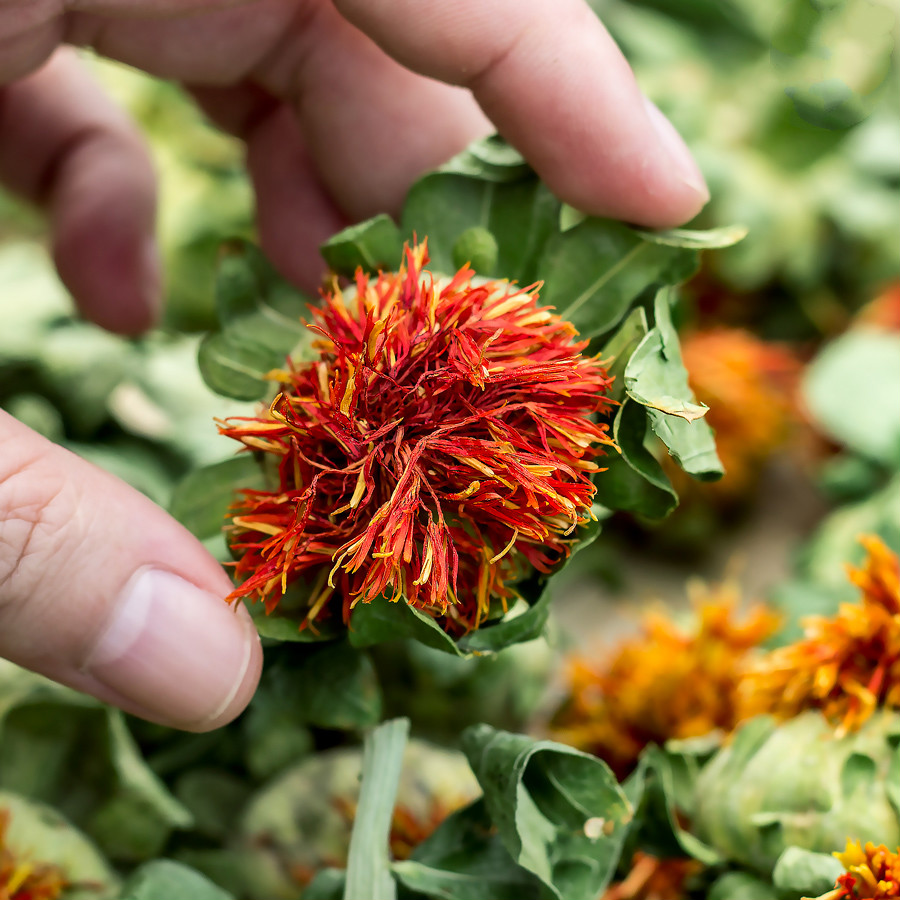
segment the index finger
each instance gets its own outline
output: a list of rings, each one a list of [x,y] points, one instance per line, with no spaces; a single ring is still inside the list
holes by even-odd
[[[658,227],[672,226],[692,218],[710,198],[702,174],[674,127],[642,94],[627,63],[612,38],[583,0],[457,0],[453,3],[425,0],[334,0],[339,11],[398,61],[422,74],[468,88],[504,137],[518,148],[559,197],[586,211]]]

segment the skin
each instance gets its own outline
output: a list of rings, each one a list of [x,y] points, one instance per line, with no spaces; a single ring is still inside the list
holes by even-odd
[[[112,331],[136,335],[152,325],[159,308],[161,276],[154,237],[155,183],[149,156],[134,125],[91,80],[68,45],[83,46],[185,85],[214,122],[245,141],[262,246],[284,274],[304,288],[316,286],[324,268],[316,246],[340,227],[382,211],[397,212],[414,177],[459,151],[472,139],[497,130],[520,149],[559,197],[589,212],[662,228],[689,220],[709,198],[702,177],[673,129],[643,98],[626,63],[600,22],[581,0],[228,0],[0,0],[0,182],[46,209],[58,271],[85,317]],[[249,701],[259,676],[262,652],[242,610],[235,614],[221,602],[231,584],[198,542],[137,492],[0,414],[0,655],[155,721],[196,730],[212,729],[234,718]],[[136,574],[151,569],[167,573],[136,588]],[[173,627],[158,626],[165,613]]]

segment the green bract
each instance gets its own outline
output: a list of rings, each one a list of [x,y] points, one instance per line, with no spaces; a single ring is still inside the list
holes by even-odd
[[[836,739],[833,726],[817,711],[809,711],[780,725],[767,716],[750,720],[737,731],[732,742],[720,750],[703,769],[697,781],[693,825],[697,834],[729,859],[768,876],[782,852],[791,845],[823,854],[843,848],[848,838],[893,846],[900,844],[900,766],[900,714],[876,713],[858,732]]]

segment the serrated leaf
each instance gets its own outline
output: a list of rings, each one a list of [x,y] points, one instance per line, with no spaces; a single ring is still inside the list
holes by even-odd
[[[169,511],[173,517],[186,527],[198,538],[205,539],[220,534],[224,526],[228,509],[236,498],[236,492],[241,489],[263,489],[265,481],[261,467],[252,454],[241,454],[230,459],[195,470],[186,476],[176,487]]]
[[[405,747],[409,730],[409,719],[396,719],[383,724],[368,736],[364,746],[360,793],[350,843],[343,900],[358,900],[364,896],[368,900],[396,900],[396,883],[390,871],[389,836]]]
[[[713,434],[708,424],[700,418],[707,408],[697,404],[689,385],[687,372],[683,364],[677,333],[672,323],[670,313],[671,291],[660,290],[654,302],[655,323],[631,357],[626,367],[624,379],[628,396],[647,408],[651,427],[685,471],[697,478],[711,480],[721,477],[724,473],[716,451]]]
[[[648,418],[646,409],[631,399],[626,399],[617,412],[613,425],[613,437],[619,450],[609,449],[601,462],[605,469],[592,478],[597,488],[596,500],[611,509],[626,511],[654,519],[663,518],[673,511],[678,503],[678,497],[661,465],[645,445],[648,426]]]
[[[183,864],[170,860],[161,859],[147,863],[139,868],[126,882],[120,900],[174,900],[178,898],[193,900],[234,900],[233,895],[223,890],[203,875]]]
[[[517,863],[538,877],[560,900],[591,900],[603,892],[617,866],[633,810],[606,764],[594,757],[556,743],[498,731],[484,724],[468,729],[463,736],[463,749],[484,792],[484,803],[506,849]]]
[[[321,254],[330,268],[339,275],[352,276],[359,267],[370,274],[382,270],[397,270],[401,261],[403,242],[398,227],[387,214],[380,215],[344,229],[333,236],[320,247]]]
[[[543,301],[553,306],[562,317],[572,322],[583,336],[590,337],[608,333],[624,318],[633,302],[649,287],[655,284],[670,285],[680,283],[696,270],[697,251],[650,241],[639,232],[618,222],[589,218],[550,239],[538,265],[541,276],[546,282],[542,297]]]

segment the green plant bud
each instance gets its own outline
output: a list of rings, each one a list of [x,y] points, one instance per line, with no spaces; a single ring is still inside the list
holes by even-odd
[[[900,714],[885,712],[874,715],[857,732],[836,738],[833,727],[818,711],[809,711],[780,725],[766,715],[747,721],[703,769],[697,781],[693,826],[698,836],[730,859],[768,876],[784,848],[793,846],[824,854],[843,848],[848,838],[897,846],[900,842],[900,757],[896,751],[900,738]]]
[[[467,263],[481,276],[487,276],[492,275],[496,266],[498,257],[498,246],[496,238],[488,229],[478,226],[473,226],[462,232],[453,245],[452,255],[454,266],[460,268]]]

